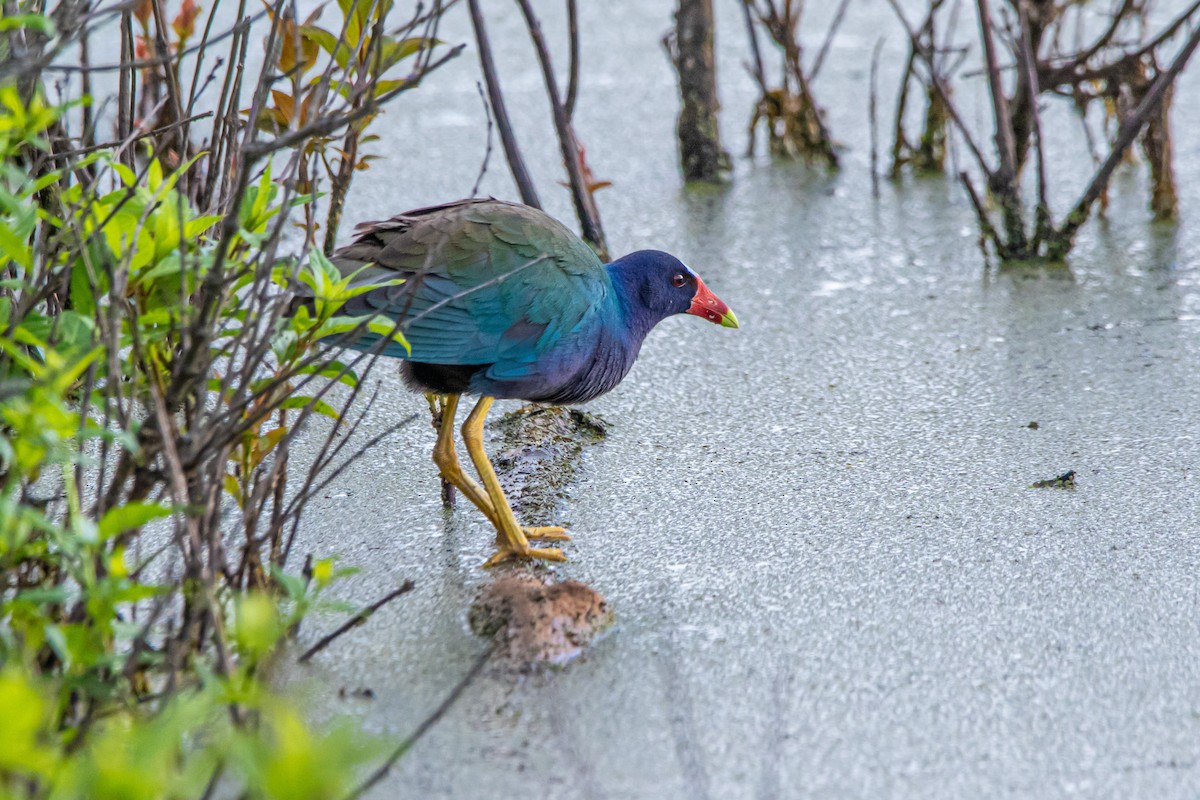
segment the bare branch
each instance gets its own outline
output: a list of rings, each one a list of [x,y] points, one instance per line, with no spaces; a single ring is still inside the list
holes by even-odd
[[[816,80],[838,29],[842,22],[851,0],[841,0],[829,27],[820,49],[808,74],[808,79],[810,83]]]
[[[376,612],[385,605],[396,598],[413,590],[415,584],[410,580],[406,580],[403,584],[369,606],[362,609],[331,633],[323,637],[297,659],[298,663],[305,663],[318,653],[327,647],[336,639],[351,629],[362,625]]]
[[[979,22],[984,50],[995,123],[995,141],[1001,166],[994,177],[1007,183],[1015,180],[1017,171],[1016,166],[1016,152],[1013,136],[1009,106],[1004,90],[995,47],[992,24],[988,0],[977,0]]]
[[[1157,109],[1167,91],[1185,66],[1200,43],[1200,24],[1190,32],[1188,39],[1167,70],[1159,74],[1150,88],[1135,109],[1122,121],[1109,154],[1054,236],[1054,254],[1058,257],[1064,257],[1078,229],[1088,219],[1092,205],[1104,191],[1115,169],[1151,114]]]
[[[346,796],[345,800],[357,800],[386,776],[397,761],[415,745],[453,706],[481,672],[490,658],[495,647],[494,643],[478,657],[471,668],[455,686],[429,717],[424,720],[412,734],[401,742],[378,769],[374,771],[363,783]]]
[[[578,17],[577,0],[567,0],[568,30],[570,49],[567,93],[564,105],[568,120],[572,120],[577,99],[580,68],[580,38],[578,24]]]
[[[479,58],[489,98],[507,160],[523,204],[542,209],[532,178],[525,165],[508,115],[494,62],[483,16],[479,6],[479,0],[467,0],[479,54]]]
[[[888,0],[907,34],[915,53],[920,56],[927,68],[930,84],[945,105],[947,112],[954,122],[980,170],[990,178],[992,171],[979,146],[978,146],[952,100],[949,89],[945,85],[935,65],[935,55],[910,26],[896,0]]]
[[[553,118],[562,156],[568,175],[572,198],[581,229],[583,239],[593,247],[603,260],[607,260],[607,248],[597,209],[591,192],[584,182],[580,163],[579,146],[569,119],[560,97],[548,49],[542,34],[540,23],[534,14],[529,0],[517,0],[536,50],[549,100],[552,108]]]

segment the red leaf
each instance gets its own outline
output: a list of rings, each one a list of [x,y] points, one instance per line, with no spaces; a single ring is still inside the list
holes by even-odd
[[[180,11],[171,24],[181,43],[192,35],[194,31],[195,22],[201,10],[194,0],[184,0],[183,4]]]
[[[133,15],[144,28],[146,27],[153,9],[153,0],[139,0],[133,11]]]

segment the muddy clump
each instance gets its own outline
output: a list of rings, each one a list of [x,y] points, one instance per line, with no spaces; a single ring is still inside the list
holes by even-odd
[[[576,580],[557,582],[551,577],[525,573],[513,573],[501,577],[481,589],[469,613],[470,628],[479,636],[493,638],[495,642],[494,660],[520,670],[529,670],[541,665],[561,666],[577,656],[611,626],[615,618],[605,599],[593,589]]]
[[[499,446],[492,459],[497,474],[515,512],[523,519],[537,519],[539,524],[548,524],[558,511],[579,468],[585,447],[604,439],[608,427],[600,417],[574,409],[554,406],[525,406],[501,417],[492,427],[499,435]]]

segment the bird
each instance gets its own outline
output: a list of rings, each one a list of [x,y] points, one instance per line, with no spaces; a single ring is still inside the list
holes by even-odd
[[[723,327],[738,328],[737,317],[688,266],[672,255],[656,250],[639,250],[604,264],[587,244],[556,219],[530,206],[488,198],[461,200],[401,213],[387,220],[360,224],[353,241],[334,252],[332,262],[344,277],[353,276],[352,285],[381,284],[350,299],[338,313],[354,316],[378,315],[397,324],[406,344],[368,330],[344,345],[402,359],[401,375],[408,388],[426,394],[433,408],[440,398],[441,416],[432,458],[443,477],[484,514],[496,531],[496,551],[483,565],[489,567],[513,560],[566,561],[561,547],[532,547],[529,541],[560,542],[571,539],[562,526],[523,527],[516,519],[483,444],[483,423],[496,398],[560,405],[585,403],[614,388],[629,372],[649,331],[665,318],[680,313],[696,315]],[[468,475],[459,460],[454,435],[456,413],[462,394],[478,397],[461,428],[461,437],[479,480]]]

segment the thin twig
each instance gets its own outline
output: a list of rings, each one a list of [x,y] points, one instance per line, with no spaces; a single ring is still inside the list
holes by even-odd
[[[753,64],[750,71],[757,83],[761,94],[765,94],[768,90],[760,47],[758,42],[756,28],[752,14],[752,0],[742,0],[742,9],[753,58]]]
[[[580,65],[580,40],[578,18],[577,0],[567,0],[568,31],[569,41],[569,53],[568,86],[564,107],[569,121],[573,118],[578,92]]]
[[[1047,177],[1045,161],[1045,144],[1040,120],[1039,101],[1041,90],[1039,82],[1036,58],[1031,41],[1028,14],[1023,0],[1018,1],[1019,40],[1018,45],[1018,62],[1024,71],[1029,88],[1029,103],[1032,125],[1032,130],[1036,143],[1035,155],[1036,159],[1038,203],[1035,213],[1035,225],[1033,247],[1035,251],[1053,226],[1047,194]]]
[[[476,86],[485,112],[486,124],[486,148],[479,172],[470,194],[470,198],[474,199],[477,195],[488,168],[493,148],[493,122],[489,104],[482,85],[477,81]]]
[[[196,121],[211,117],[213,112],[209,111],[191,116],[173,123],[149,130],[132,134],[123,140],[115,140],[67,151],[49,153],[48,157],[54,161],[85,155],[100,150],[112,150],[119,151],[130,146],[134,142],[178,129]]]
[[[397,761],[415,745],[452,707],[480,673],[492,654],[496,645],[493,644],[479,656],[471,668],[455,686],[430,716],[423,720],[414,732],[400,743],[379,768],[374,771],[365,781],[347,795],[345,800],[356,800],[381,781],[390,771]]]
[[[135,70],[167,65],[177,61],[181,58],[190,55],[230,37],[236,32],[247,29],[271,12],[264,10],[242,19],[228,29],[219,34],[180,51],[152,58],[140,59],[131,58],[127,61],[86,67],[86,72],[95,73],[122,70]],[[71,73],[83,72],[85,68],[79,65],[67,63],[57,63],[43,66],[44,71]]]
[[[541,205],[532,179],[525,165],[506,108],[491,50],[484,19],[477,0],[467,0],[476,40],[480,62],[491,105],[507,160],[522,201],[526,205],[541,209]]]
[[[1168,89],[1182,70],[1200,43],[1200,24],[1192,30],[1187,41],[1168,69],[1159,74],[1139,104],[1121,124],[1108,156],[1055,234],[1056,249],[1064,255],[1078,229],[1088,218],[1092,204],[1097,200],[1106,187],[1115,169],[1151,114],[1157,109]]]
[[[836,33],[842,22],[851,0],[841,0],[829,27],[820,49],[814,61],[807,78],[809,83],[814,82],[817,78]]]
[[[877,91],[877,79],[880,56],[885,39],[880,36],[873,50],[870,72],[869,106],[870,164],[872,195],[875,199],[879,199],[880,195],[878,161]]]
[[[949,115],[954,122],[980,170],[990,178],[992,170],[953,101],[948,87],[946,87],[935,66],[935,54],[919,37],[909,24],[898,4],[898,0],[887,0],[907,33],[914,51],[926,65],[929,75],[929,83],[944,104]]]
[[[461,53],[466,45],[460,44],[451,49],[416,76],[410,76],[410,80],[360,107],[350,111],[340,110],[321,117],[301,128],[267,141],[255,141],[248,144],[245,149],[247,160],[255,162],[274,152],[295,147],[311,139],[327,136],[377,112],[380,107],[400,94],[411,89],[432,70],[441,66]]]
[[[328,646],[339,637],[351,629],[362,625],[376,612],[385,605],[396,598],[413,590],[415,584],[410,580],[406,580],[403,584],[369,606],[359,611],[342,625],[329,634],[323,637],[298,658],[298,663],[305,663]]]
[[[1005,182],[1012,182],[1016,177],[1016,154],[1009,108],[998,64],[988,0],[977,0],[978,15],[987,68],[989,85],[995,124],[995,143],[999,154],[1000,166],[999,174]]]
[[[548,97],[551,103],[553,119],[569,181],[573,202],[580,225],[583,239],[594,248],[603,260],[607,260],[607,247],[597,208],[592,193],[584,182],[580,161],[580,151],[571,124],[560,97],[547,45],[542,34],[540,24],[528,0],[516,0],[523,14],[539,60]]]

